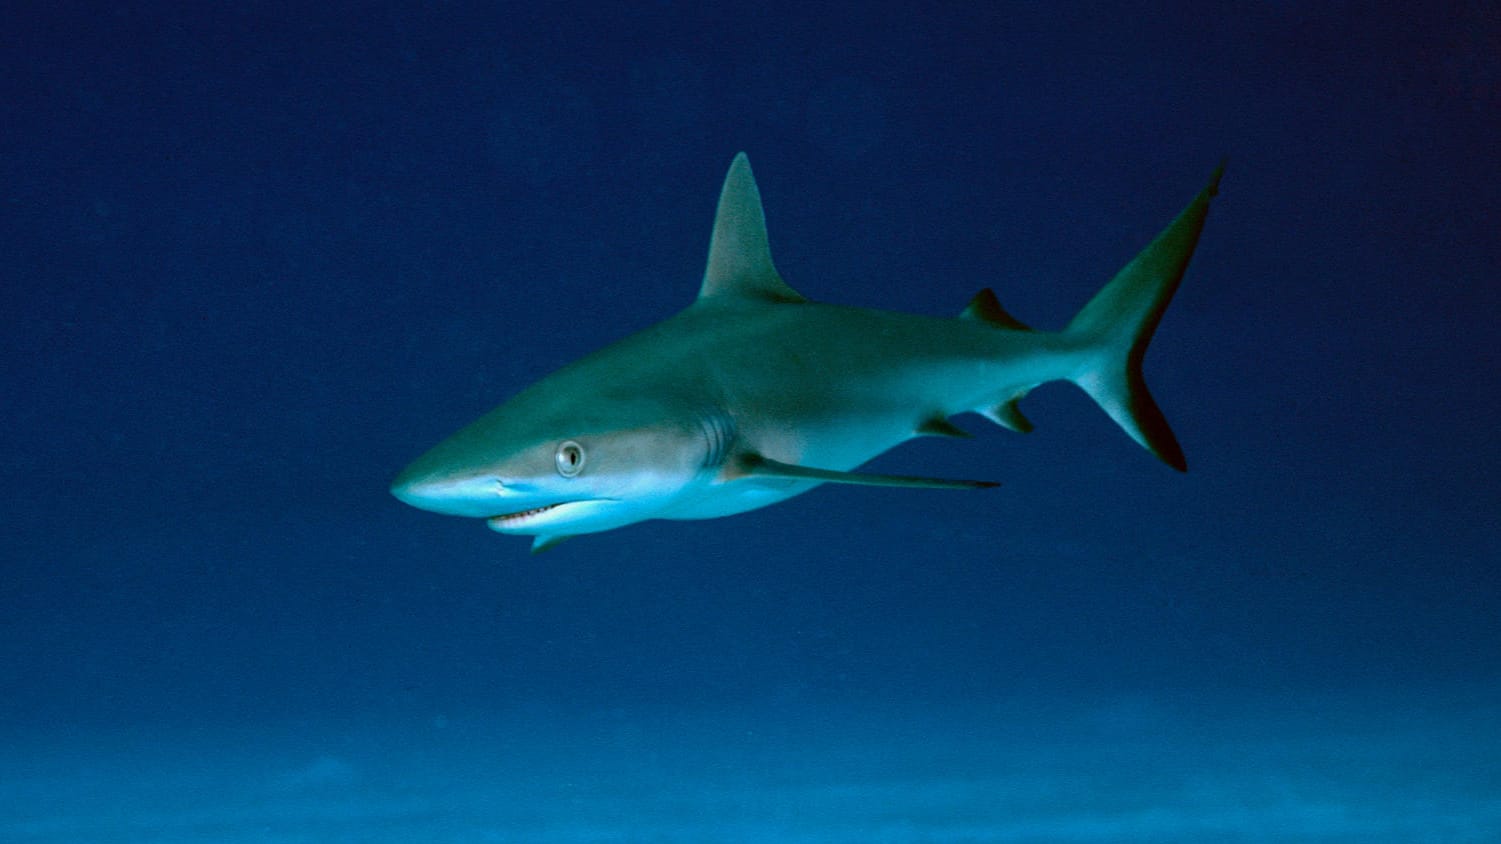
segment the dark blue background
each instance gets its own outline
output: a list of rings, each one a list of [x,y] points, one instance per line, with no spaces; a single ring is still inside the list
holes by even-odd
[[[1149,695],[1316,694],[1490,699],[1501,677],[1497,413],[1501,248],[1501,17],[1492,3],[1437,5],[1420,14],[1357,4],[810,4],[654,3],[609,12],[548,4],[29,4],[0,27],[0,532],[0,719],[43,731],[75,725],[213,724],[543,708],[768,706],[792,720],[808,701],[914,704]],[[913,443],[877,462],[888,471],[1002,479],[1000,491],[974,494],[827,487],[780,507],[704,523],[654,523],[572,541],[539,558],[481,525],[406,509],[385,492],[390,477],[418,452],[551,369],[678,310],[695,294],[722,172],[739,149],[749,151],[765,198],[774,254],[789,283],[816,300],[926,313],[952,314],[985,285],[1025,322],[1054,329],[1192,197],[1224,154],[1231,164],[1190,273],[1148,356],[1146,375],[1189,455],[1186,477],[1159,465],[1071,387],[1041,388],[1024,405],[1039,430],[1025,439],[969,418],[976,440]]]

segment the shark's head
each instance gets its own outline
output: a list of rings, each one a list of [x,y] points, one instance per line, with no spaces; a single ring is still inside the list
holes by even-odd
[[[709,477],[723,460],[727,438],[724,424],[690,413],[676,413],[656,400],[569,389],[568,379],[555,377],[541,382],[434,447],[401,472],[392,484],[391,493],[407,504],[436,513],[484,518],[492,529],[504,533],[538,535],[538,547],[571,535],[607,530],[662,515],[684,492]]]

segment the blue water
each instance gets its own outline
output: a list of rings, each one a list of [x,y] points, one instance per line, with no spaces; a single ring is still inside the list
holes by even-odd
[[[48,4],[9,15],[0,37],[0,532],[0,842],[624,841],[1501,841],[1501,487],[1496,486],[1501,245],[1501,13],[1485,2],[1448,4],[1422,16],[1337,4],[998,5],[764,4],[738,10],[663,1],[613,13],[585,6]],[[1023,322],[1056,329],[1188,201],[1223,155],[1231,162],[1189,273],[1146,358],[1147,379],[1189,456],[1186,476],[1163,467],[1069,386],[1039,388],[1023,405],[1038,430],[1024,437],[963,417],[974,439],[914,442],[876,461],[877,471],[1004,481],[987,493],[825,487],[781,506],[721,520],[639,525],[528,555],[526,541],[402,506],[385,489],[407,460],[548,371],[683,308],[697,289],[720,178],[737,150],[749,152],[765,199],[772,249],[789,284],[821,301],[947,316],[988,285]]]

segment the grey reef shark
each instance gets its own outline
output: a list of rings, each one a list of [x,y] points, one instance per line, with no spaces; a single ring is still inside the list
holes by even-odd
[[[678,314],[559,369],[438,444],[402,470],[390,491],[406,504],[436,513],[483,519],[499,533],[530,535],[536,552],[576,535],[610,530],[650,519],[708,519],[750,511],[792,498],[825,483],[948,489],[991,488],[992,482],[866,473],[859,466],[913,437],[967,437],[949,417],[971,411],[1019,433],[1033,428],[1017,405],[1032,388],[1051,381],[1069,381],[1083,389],[1132,438],[1174,469],[1186,469],[1183,451],[1143,381],[1141,366],[1146,347],[1187,268],[1224,168],[1221,162],[1207,185],[1161,233],[1121,270],[1058,333],[1033,330],[1007,313],[989,288],[979,292],[957,318],[932,317],[812,302],[786,283],[772,262],[760,194],[745,153],[734,157],[720,194],[704,275],[697,299]]]

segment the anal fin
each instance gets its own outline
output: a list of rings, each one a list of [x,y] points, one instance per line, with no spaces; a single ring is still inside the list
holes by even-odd
[[[1019,405],[1022,395],[1017,395],[1011,399],[981,412],[984,416],[999,425],[1013,431],[1020,433],[1027,433],[1033,430],[1033,423],[1020,412]]]

